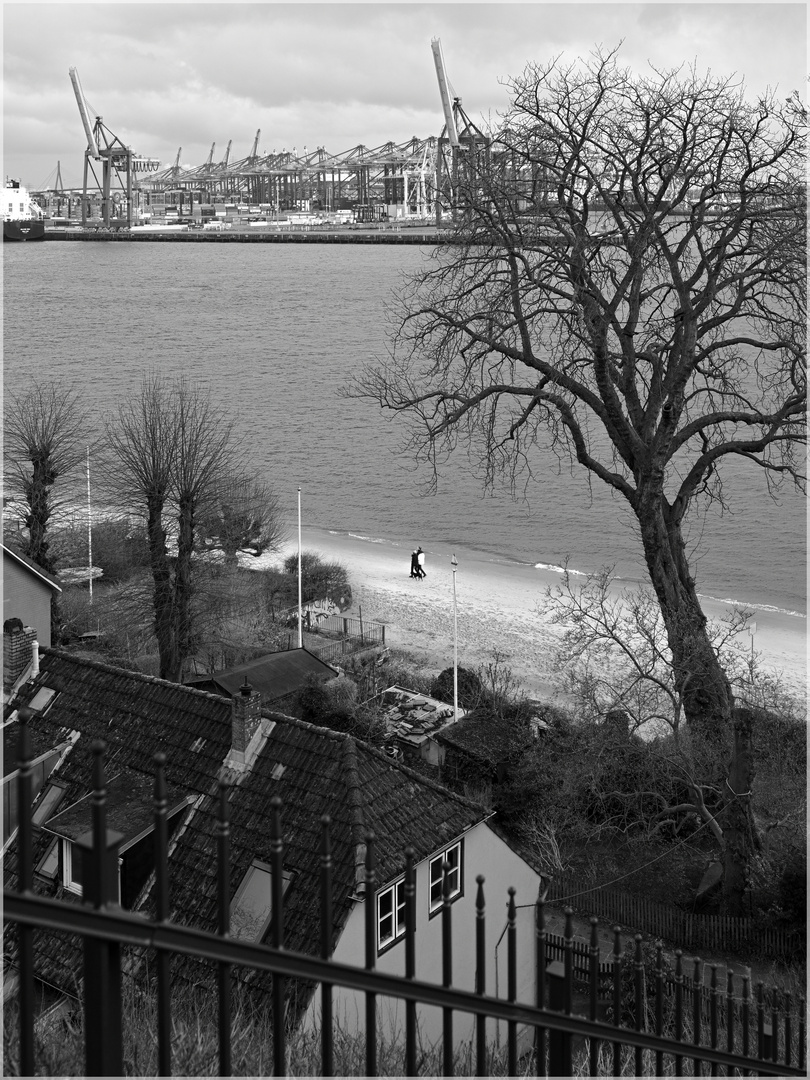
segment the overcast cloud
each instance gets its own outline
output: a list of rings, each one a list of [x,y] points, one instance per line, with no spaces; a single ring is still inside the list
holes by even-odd
[[[331,153],[440,133],[443,121],[429,39],[440,36],[452,87],[473,120],[496,116],[509,102],[504,80],[521,72],[528,61],[544,62],[560,52],[573,59],[600,44],[609,48],[623,41],[620,58],[639,72],[649,64],[667,67],[696,61],[699,69],[742,76],[752,96],[777,85],[781,96],[807,88],[805,4],[576,4],[427,4],[53,3],[4,5],[4,172],[35,188],[53,184],[59,160],[65,186],[80,186],[85,139],[67,69],[76,66],[91,111],[136,152],[171,164],[182,145],[181,164],[199,166],[216,142],[215,161],[222,160],[228,140],[233,140],[231,161],[246,156],[260,127],[259,153],[324,146]]]

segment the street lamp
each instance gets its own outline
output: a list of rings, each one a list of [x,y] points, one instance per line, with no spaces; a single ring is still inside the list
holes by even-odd
[[[453,580],[454,633],[454,664],[453,668],[454,686],[454,723],[458,722],[458,640],[457,617],[456,582],[456,574],[458,563],[454,552],[451,561]]]

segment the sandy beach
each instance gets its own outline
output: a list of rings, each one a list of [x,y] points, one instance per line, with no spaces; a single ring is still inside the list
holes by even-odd
[[[386,641],[390,646],[408,651],[430,671],[437,672],[453,663],[453,579],[450,549],[426,550],[426,578],[420,581],[409,578],[410,554],[417,539],[399,544],[303,526],[301,546],[348,567],[354,596],[350,613],[386,624]],[[455,551],[458,562],[456,577],[459,666],[475,668],[499,655],[529,696],[549,700],[560,696],[555,684],[554,661],[560,630],[537,612],[547,587],[560,583],[560,573],[511,562],[458,546]],[[807,658],[806,619],[779,611],[757,610],[754,646],[768,670],[781,672],[786,685],[803,701],[807,694]],[[710,619],[720,619],[731,609],[721,601],[704,599],[704,609]],[[297,550],[297,527],[290,527],[284,554]]]

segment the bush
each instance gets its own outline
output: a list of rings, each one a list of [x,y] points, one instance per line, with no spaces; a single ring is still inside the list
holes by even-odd
[[[302,600],[305,603],[326,599],[330,600],[343,612],[350,607],[352,602],[352,594],[347,568],[338,561],[325,561],[318,552],[307,550],[301,554]],[[277,583],[279,590],[289,601],[288,607],[297,602],[298,555],[295,551],[284,559],[283,566],[286,578]]]
[[[474,670],[458,667],[458,705],[468,711],[485,702],[486,694],[480,678]],[[454,701],[454,669],[450,667],[443,670],[434,680],[430,689],[430,696],[452,705]]]

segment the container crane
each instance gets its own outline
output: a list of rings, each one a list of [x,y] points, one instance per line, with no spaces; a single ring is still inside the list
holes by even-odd
[[[102,194],[102,220],[107,227],[112,223],[113,203],[120,205],[121,194],[125,193],[125,214],[127,228],[132,226],[132,173],[156,172],[160,165],[159,159],[144,158],[134,154],[131,147],[125,146],[119,138],[105,126],[101,116],[96,116],[95,121],[91,126],[89,112],[76,69],[70,67],[69,74],[76,98],[87,141],[87,147],[84,153],[84,166],[82,212],[82,224],[86,225],[88,204],[88,174],[92,173],[97,188]],[[100,182],[93,163],[101,161],[102,176]],[[118,181],[121,192],[112,193],[113,179]],[[121,173],[125,173],[125,185],[122,179]]]
[[[461,105],[461,98],[454,93],[451,100],[451,89],[446,70],[440,38],[432,38],[431,45],[445,120],[445,127],[438,141],[435,178],[436,186],[434,201],[437,227],[441,222],[442,204],[441,195],[443,189],[442,170],[449,179],[449,203],[452,217],[455,221],[458,199],[459,166],[464,162],[468,176],[473,176],[476,169],[475,159],[480,149],[489,155],[490,140],[471,122]],[[442,149],[447,146],[450,150],[449,162]]]
[[[445,120],[447,137],[452,147],[459,148],[459,138],[453,108],[450,98],[450,89],[446,71],[440,38],[432,38],[431,45]],[[460,103],[460,98],[455,98],[455,103]]]

